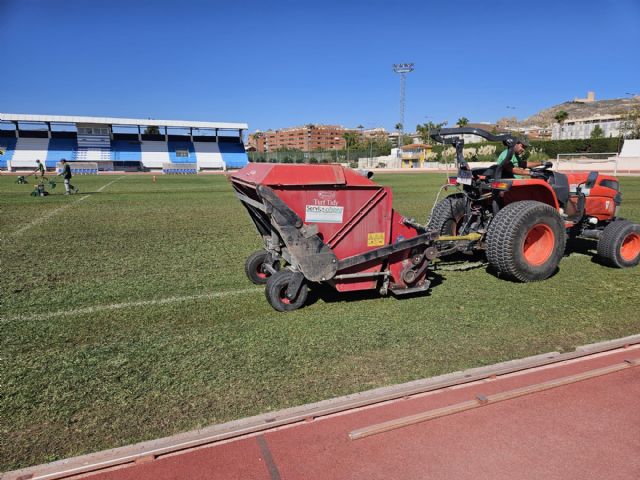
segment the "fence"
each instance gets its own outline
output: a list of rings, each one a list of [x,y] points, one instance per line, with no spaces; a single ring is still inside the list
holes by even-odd
[[[359,158],[365,157],[372,158],[384,154],[388,154],[388,149],[386,152],[374,148],[365,150],[327,150],[321,151],[305,152],[298,150],[283,150],[272,152],[248,152],[249,161],[257,163],[308,163],[312,164],[321,163],[343,163],[357,165]]]

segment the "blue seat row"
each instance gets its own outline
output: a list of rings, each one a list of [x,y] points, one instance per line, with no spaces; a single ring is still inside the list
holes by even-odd
[[[166,174],[197,174],[197,168],[165,168],[167,169],[163,169],[163,173]]]

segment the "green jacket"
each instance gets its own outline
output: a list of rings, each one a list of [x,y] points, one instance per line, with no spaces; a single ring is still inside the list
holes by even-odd
[[[523,161],[522,158],[515,154],[515,151],[510,159],[510,163],[512,166],[512,168],[520,167],[521,164],[527,163]],[[504,163],[508,154],[508,149],[505,149],[499,156],[497,160],[497,164],[502,166],[504,170]],[[514,174],[514,178],[522,178],[522,176]]]

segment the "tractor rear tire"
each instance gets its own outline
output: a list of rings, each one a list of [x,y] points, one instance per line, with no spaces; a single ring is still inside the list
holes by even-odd
[[[288,288],[293,279],[294,273],[289,270],[283,270],[277,272],[269,278],[266,285],[265,294],[268,301],[275,310],[282,312],[286,312],[296,310],[304,305],[307,299],[308,293],[308,287],[304,280],[300,288],[298,294],[294,299],[290,299],[286,296]]]
[[[248,257],[245,263],[245,273],[251,282],[257,285],[263,285],[267,283],[267,281],[271,274],[263,270],[263,265],[270,260],[270,256],[268,252],[264,250],[254,252]],[[272,265],[275,270],[280,270],[280,263],[277,262]]]
[[[599,259],[606,265],[618,268],[624,268],[636,266],[640,263],[640,225],[625,221],[620,220],[612,222],[605,227],[598,242],[597,249]]]
[[[459,225],[463,218],[465,213],[465,198],[455,196],[451,195],[438,202],[434,208],[428,224],[428,228],[436,229],[442,235],[457,235]]]
[[[490,224],[487,234],[487,260],[500,276],[523,282],[539,281],[549,278],[556,270],[565,250],[566,242],[566,233],[564,223],[558,212],[552,206],[536,201],[519,201],[508,205],[499,211]]]

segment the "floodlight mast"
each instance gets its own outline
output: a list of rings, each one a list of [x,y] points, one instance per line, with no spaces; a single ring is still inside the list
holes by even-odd
[[[400,90],[400,125],[398,141],[398,148],[401,149],[403,145],[404,125],[405,90],[406,75],[414,70],[414,63],[403,63],[401,64],[393,64],[393,69],[395,73],[399,73],[401,77]]]

